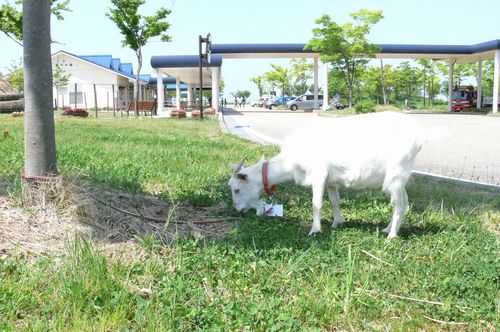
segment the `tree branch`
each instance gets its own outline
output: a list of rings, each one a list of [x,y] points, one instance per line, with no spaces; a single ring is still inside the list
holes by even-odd
[[[8,33],[4,31],[4,33],[7,37],[11,39],[15,42],[22,47],[23,47],[23,44],[19,41],[13,37]]]

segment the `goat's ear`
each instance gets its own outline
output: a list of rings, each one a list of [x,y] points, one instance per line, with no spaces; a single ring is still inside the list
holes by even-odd
[[[238,164],[233,163],[229,165],[231,166],[230,167],[234,170],[236,170],[238,168]]]
[[[247,180],[247,174],[239,173],[236,174],[236,175],[238,179],[245,181]]]

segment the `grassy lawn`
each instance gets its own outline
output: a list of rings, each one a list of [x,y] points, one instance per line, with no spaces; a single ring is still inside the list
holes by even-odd
[[[500,198],[495,194],[418,178],[411,181],[408,187],[410,210],[398,238],[388,241],[378,230],[390,220],[391,210],[388,197],[376,191],[341,191],[341,209],[347,221],[341,229],[331,230],[332,212],[327,203],[323,210],[323,233],[314,237],[307,236],[312,216],[311,194],[308,189],[288,184],[280,186],[276,199],[285,205],[285,219],[257,218],[252,211],[244,214],[225,238],[214,240],[183,238],[168,246],[152,236],[136,239],[126,255],[110,255],[97,247],[92,240],[79,239],[68,242],[66,255],[47,254],[35,259],[23,254],[0,256],[0,324],[0,330],[73,331],[114,331],[273,330],[442,331],[495,330],[499,315],[498,286],[499,282],[498,241]],[[56,126],[59,170],[66,177],[80,179],[128,193],[146,193],[170,202],[185,202],[198,207],[214,206],[221,203],[232,204],[227,182],[231,172],[229,165],[247,155],[251,163],[263,156],[271,157],[277,149],[257,145],[220,132],[217,120],[123,118],[98,120],[56,117]],[[23,166],[23,119],[0,115],[0,130],[8,129],[9,137],[0,137],[0,182],[16,195]],[[238,217],[236,212],[229,208],[220,215]]]

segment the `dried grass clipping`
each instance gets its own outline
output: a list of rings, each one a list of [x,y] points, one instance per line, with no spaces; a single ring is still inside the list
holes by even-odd
[[[24,183],[21,198],[16,199],[6,194],[6,184],[0,184],[0,209],[0,256],[22,251],[35,256],[48,252],[64,254],[67,242],[72,240],[77,236],[83,236],[91,239],[104,248],[117,248],[117,243],[129,247],[131,243],[137,243],[136,239],[151,236],[168,245],[182,236],[217,239],[227,234],[234,224],[234,218],[217,217],[218,213],[227,209],[225,204],[207,208],[194,207],[188,204],[173,204],[146,194],[129,194],[83,182],[70,181],[63,177],[55,177],[50,181],[35,183]]]

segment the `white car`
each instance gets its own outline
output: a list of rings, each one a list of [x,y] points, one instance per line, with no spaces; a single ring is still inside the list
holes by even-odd
[[[493,97],[484,97],[483,100],[482,105],[484,106],[488,106],[493,105]],[[499,105],[500,103],[500,95],[499,97]]]
[[[263,102],[263,101],[262,97],[261,99],[255,100],[250,103],[250,106],[253,107],[261,107]]]
[[[287,108],[293,111],[299,110],[307,110],[314,109],[314,95],[312,94],[304,94],[292,100],[287,102],[286,105]],[[323,95],[318,95],[318,103],[317,108],[321,108],[323,104]]]

